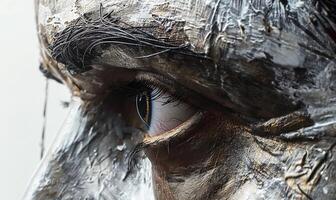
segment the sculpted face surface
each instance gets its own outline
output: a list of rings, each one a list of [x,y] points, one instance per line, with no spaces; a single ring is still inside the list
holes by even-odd
[[[25,199],[157,199],[161,200],[246,199],[335,199],[336,195],[336,59],[336,5],[333,1],[297,0],[189,0],[103,0],[99,2],[88,0],[36,0],[36,6],[38,31],[41,47],[41,69],[47,77],[63,83],[71,89],[73,96],[70,114],[53,146],[43,160],[26,194]]]

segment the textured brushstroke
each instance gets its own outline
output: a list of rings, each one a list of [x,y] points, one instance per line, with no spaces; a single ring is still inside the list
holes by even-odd
[[[158,199],[336,199],[335,135],[336,131],[336,3],[331,0],[157,0],[103,0],[98,2],[91,0],[38,0],[36,4],[39,37],[41,46],[42,70],[49,76],[66,84],[82,101],[74,127],[70,127],[45,158],[36,178],[28,192],[27,199],[139,199],[138,193],[145,191],[145,199],[153,198],[152,189]],[[124,139],[125,131],[137,136],[141,135],[124,124],[115,110],[99,110],[96,101],[113,86],[116,70],[122,76],[120,69],[131,70],[145,69],[165,76],[225,107],[232,115],[219,110],[202,121],[203,126],[198,128],[199,132],[179,146],[177,141],[169,141],[168,146],[159,146],[146,152],[153,165],[153,181],[149,181],[149,165],[140,152],[137,158],[139,168],[134,168],[124,180],[128,164],[127,154],[143,139]],[[189,159],[193,160],[188,165],[183,162]],[[161,163],[176,161],[167,166]]]

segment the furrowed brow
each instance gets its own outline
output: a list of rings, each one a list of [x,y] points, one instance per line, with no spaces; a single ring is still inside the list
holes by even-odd
[[[140,59],[148,58],[169,52],[170,53],[181,54],[194,57],[205,58],[204,54],[199,54],[194,52],[189,49],[189,45],[184,44],[184,41],[179,41],[167,38],[168,37],[160,37],[156,34],[158,26],[134,27],[122,22],[117,18],[114,18],[107,15],[99,18],[98,20],[89,20],[81,18],[72,25],[68,27],[61,32],[55,35],[54,43],[50,46],[51,54],[54,59],[59,62],[65,64],[68,70],[75,73],[80,73],[88,70],[92,60],[102,54],[104,50],[114,45],[122,46],[128,48],[133,48],[150,49],[150,53],[136,56],[135,58]]]

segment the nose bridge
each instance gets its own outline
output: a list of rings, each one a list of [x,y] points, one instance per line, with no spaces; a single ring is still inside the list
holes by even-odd
[[[58,134],[52,146],[48,151],[47,155],[41,161],[38,168],[33,177],[25,194],[24,198],[25,200],[38,199],[51,199],[56,196],[60,188],[57,184],[60,182],[61,177],[58,176],[58,174],[62,173],[61,166],[62,168],[62,160],[58,159],[67,153],[67,146],[70,145],[72,139],[71,138],[73,134],[72,130],[76,129],[80,126],[79,123],[74,122],[79,119],[80,103],[76,101],[73,101],[70,108],[67,118],[64,123],[62,128]],[[76,124],[77,124],[77,128],[75,128]],[[63,164],[65,161],[63,159]]]
[[[25,194],[24,200],[85,199],[140,199],[142,194],[144,199],[148,199],[146,195],[153,194],[151,186],[151,167],[149,162],[142,154],[136,158],[139,166],[138,170],[134,170],[125,180],[125,176],[128,171],[128,156],[136,142],[125,138],[120,138],[120,134],[116,134],[114,126],[111,126],[113,118],[96,121],[97,117],[90,118],[83,113],[79,101],[73,101],[70,110],[69,115],[48,154],[44,157]]]

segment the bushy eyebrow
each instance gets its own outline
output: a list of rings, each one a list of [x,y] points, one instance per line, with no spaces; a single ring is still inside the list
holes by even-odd
[[[202,59],[207,59],[204,54],[196,53],[189,49],[189,45],[184,43],[184,41],[178,41],[169,38],[156,36],[154,31],[159,28],[154,26],[140,27],[134,27],[120,21],[119,18],[113,18],[108,15],[100,17],[98,20],[89,20],[82,17],[77,20],[73,25],[67,27],[61,32],[56,34],[54,42],[50,47],[52,57],[57,61],[66,65],[67,68],[73,72],[78,73],[88,70],[92,59],[102,54],[105,49],[109,48],[113,45],[121,45],[128,48],[134,48],[151,49],[152,53],[144,55],[138,55],[138,59],[148,58],[169,52],[169,53],[180,54],[195,57]]]

